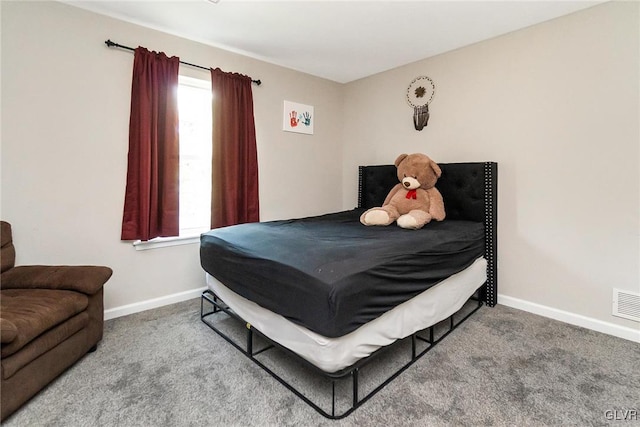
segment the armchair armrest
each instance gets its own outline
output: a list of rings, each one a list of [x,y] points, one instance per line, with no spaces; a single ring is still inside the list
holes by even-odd
[[[111,268],[100,266],[45,266],[35,265],[33,266],[18,266],[2,273],[0,277],[0,285],[2,289],[42,289],[69,290],[81,292],[88,295],[92,295],[99,291],[112,274]]]

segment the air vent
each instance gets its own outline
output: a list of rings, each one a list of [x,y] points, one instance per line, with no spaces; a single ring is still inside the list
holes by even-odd
[[[640,294],[613,288],[613,315],[635,321],[640,323]]]

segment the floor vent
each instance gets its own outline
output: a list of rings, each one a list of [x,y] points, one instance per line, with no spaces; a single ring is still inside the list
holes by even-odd
[[[613,315],[616,316],[640,322],[640,294],[613,288]]]

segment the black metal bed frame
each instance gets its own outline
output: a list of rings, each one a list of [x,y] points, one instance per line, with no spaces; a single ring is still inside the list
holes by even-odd
[[[480,216],[485,225],[485,258],[487,262],[487,280],[460,310],[441,322],[414,333],[409,337],[381,348],[352,365],[337,372],[327,373],[294,352],[272,340],[239,316],[231,309],[211,290],[204,291],[201,297],[200,317],[205,324],[257,365],[319,413],[329,419],[340,419],[348,416],[411,366],[481,308],[484,302],[489,306],[495,306],[497,295],[497,163],[487,163],[441,164],[445,184],[439,188],[445,200],[449,200],[446,193],[467,187],[468,196],[462,197],[470,200],[459,200],[451,202],[454,207],[461,203],[462,214],[456,212],[452,215],[464,219],[469,216],[463,211],[470,206],[480,204],[480,212],[477,206],[471,208],[477,212],[470,215]],[[326,411],[256,357],[272,349],[279,349],[300,362],[308,369],[329,380],[331,384],[331,411]],[[378,385],[361,397],[359,385],[360,371],[386,349],[393,347],[409,338],[411,344],[410,359]],[[369,199],[373,198],[375,207],[375,199],[386,195],[385,186],[374,189],[367,189],[366,168],[382,168],[374,174],[384,174],[388,183],[395,179],[394,166],[360,167],[358,207],[367,207],[362,195],[365,191],[381,194],[368,194]],[[213,317],[221,312],[246,325],[246,333],[244,345],[237,342],[228,334],[214,325]],[[336,382],[351,378],[351,404],[344,412],[336,413]],[[436,337],[434,328],[448,322],[448,329]],[[253,349],[257,339],[267,343],[259,349]],[[483,184],[478,196],[478,180]],[[427,348],[418,350],[419,341]],[[469,304],[473,300],[475,305],[469,312]],[[456,321],[455,316],[464,316]],[[468,180],[475,181],[468,185]]]
[[[367,357],[360,360],[353,365],[333,373],[325,372],[287,348],[270,339],[235,313],[216,295],[212,291],[208,290],[203,292],[201,299],[201,319],[205,324],[257,365],[319,413],[325,417],[334,420],[346,417],[390,383],[445,338],[479,309],[484,303],[477,297],[470,298],[478,304],[473,310],[467,313],[459,320],[455,320],[456,313],[443,321],[449,323],[449,329],[435,338],[435,324],[410,336],[411,344],[411,359],[392,374],[376,387],[360,398],[359,381],[359,373],[362,368],[375,359],[380,352],[389,348],[389,346],[378,349]],[[294,357],[304,364],[307,368],[330,380],[332,385],[331,398],[331,412],[326,411],[262,362],[256,357],[268,350],[277,348]],[[209,316],[223,312],[246,325],[246,341],[244,347],[208,320]],[[336,382],[347,378],[351,379],[352,403],[348,410],[336,415]],[[257,350],[254,349],[254,340],[256,336],[267,342],[267,345]],[[429,345],[418,352],[417,347],[418,340]],[[209,304],[214,309],[205,312],[205,304]],[[421,336],[426,332],[428,337]]]

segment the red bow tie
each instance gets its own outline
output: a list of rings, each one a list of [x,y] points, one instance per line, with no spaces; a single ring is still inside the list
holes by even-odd
[[[417,197],[416,193],[417,193],[416,189],[412,189],[407,192],[406,197],[408,199],[416,199]]]

